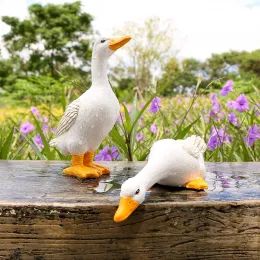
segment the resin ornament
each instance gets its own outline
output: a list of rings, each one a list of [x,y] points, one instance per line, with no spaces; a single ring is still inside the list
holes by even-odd
[[[94,153],[113,127],[118,117],[120,108],[118,100],[112,90],[107,77],[107,65],[109,57],[118,49],[127,43],[132,38],[127,36],[114,39],[102,38],[96,41],[93,49],[91,66],[92,80],[92,86],[83,94],[77,99],[72,102],[67,108],[61,120],[55,133],[55,138],[50,143],[51,146],[55,146],[65,155],[72,155],[72,166],[62,170],[64,174],[75,176],[81,178],[95,178],[101,175],[110,173],[110,169],[93,163]]]
[[[150,152],[147,165],[134,177],[129,179],[123,183],[121,189],[119,206],[114,216],[114,221],[119,222],[124,221],[145,199],[146,191],[156,183],[169,186],[185,187],[189,189],[202,190],[207,189],[208,185],[204,179],[206,171],[204,161],[203,154],[206,149],[206,145],[203,139],[195,135],[183,140],[166,139],[155,142],[152,147]]]

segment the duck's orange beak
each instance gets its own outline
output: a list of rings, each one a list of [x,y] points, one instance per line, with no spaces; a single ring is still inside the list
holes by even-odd
[[[115,51],[124,45],[129,41],[131,40],[131,37],[130,36],[126,36],[124,37],[118,38],[114,38],[110,39],[109,46],[110,49],[114,51]]]
[[[119,222],[123,221],[128,218],[131,214],[140,204],[134,200],[130,197],[121,197],[120,201],[119,206],[114,216],[114,220],[115,222]]]

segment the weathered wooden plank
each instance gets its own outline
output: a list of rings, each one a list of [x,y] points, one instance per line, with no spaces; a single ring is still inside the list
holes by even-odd
[[[208,173],[209,190],[200,192],[164,187],[157,185],[147,192],[147,200],[129,219],[122,223],[113,223],[113,217],[119,198],[120,184],[129,177],[135,174],[143,167],[144,163],[130,163],[124,162],[107,164],[113,171],[110,176],[103,177],[98,180],[88,180],[84,181],[61,175],[61,171],[67,164],[63,162],[26,161],[0,161],[0,258],[7,259],[260,259],[260,163],[207,164]]]

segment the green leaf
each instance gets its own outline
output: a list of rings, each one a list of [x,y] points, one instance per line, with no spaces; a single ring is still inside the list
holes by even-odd
[[[131,121],[130,116],[128,110],[124,104],[122,102],[123,109],[124,107],[125,119],[125,127],[126,129],[128,135],[131,128]]]
[[[210,153],[209,157],[205,157],[205,161],[210,161],[211,158],[215,155],[216,151],[215,149],[212,153],[211,151],[211,155]],[[206,154],[207,156],[207,153]]]
[[[133,130],[139,119],[145,111],[146,109],[155,97],[159,95],[158,94],[162,92],[167,86],[167,85],[160,87],[151,97],[145,104],[141,111],[138,114],[133,123],[131,128],[130,133],[131,134]],[[181,74],[177,76],[176,77],[175,79],[179,78],[182,74]]]
[[[65,87],[62,83],[62,87],[61,102],[63,110],[63,112],[65,112],[67,104],[66,100]]]
[[[24,142],[20,148],[19,149],[18,148],[16,152],[11,159],[11,160],[15,160],[18,155],[23,148],[25,147],[28,142],[28,140],[24,141]]]
[[[142,155],[138,157],[138,161],[145,161],[150,152],[150,149],[149,149],[145,151]]]
[[[258,89],[255,85],[252,85],[253,88],[258,95],[260,91]]]
[[[59,155],[59,159],[62,160],[71,160],[71,156],[70,155],[68,156],[63,155],[60,151],[55,148],[54,149],[57,153]]]
[[[237,162],[243,162],[242,158],[235,152],[233,154]]]
[[[120,133],[116,127],[115,125],[111,131],[110,130],[109,136],[111,139],[115,144],[121,152],[123,152],[126,157],[127,157],[128,153],[128,152],[127,148],[126,143],[123,137]]]
[[[231,161],[234,154],[235,148],[236,148],[237,138],[234,138],[233,143],[232,141],[232,146],[228,157],[228,161]]]
[[[136,93],[134,98],[132,110],[131,117],[131,123],[133,123],[134,122],[136,117],[137,117],[139,112],[138,107],[138,102],[137,93]],[[136,137],[137,129],[138,125],[136,124],[133,129],[130,136],[130,146],[131,152],[133,151],[136,143]],[[134,152],[133,153],[134,155]]]
[[[26,135],[22,134],[24,138],[28,141],[32,148],[35,152],[38,158],[38,159],[42,160],[46,160],[46,158],[41,152],[37,146],[32,140],[32,139],[27,137]],[[29,154],[28,155],[29,157]]]
[[[44,146],[43,151],[42,149],[42,153],[44,153],[49,160],[54,159],[55,159],[52,152],[51,152],[49,143],[46,138],[42,130],[38,120],[36,119],[34,115],[32,115],[34,119],[36,126],[37,132],[39,133]]]
[[[1,159],[7,159],[8,157],[8,155],[11,149],[13,135],[14,129],[14,127],[12,127],[10,132],[9,132],[8,136],[1,149],[0,156]]]
[[[183,139],[190,130],[195,123],[200,119],[200,115],[197,119],[192,122],[192,123],[182,130],[181,131],[181,127],[179,130],[176,135],[177,136],[172,137],[177,140],[178,139]]]
[[[250,155],[248,150],[242,138],[241,137],[242,141],[241,139],[242,153],[243,151],[244,161],[246,162],[250,161]]]
[[[254,110],[252,110],[250,116],[250,125],[253,125],[255,116],[254,114]]]

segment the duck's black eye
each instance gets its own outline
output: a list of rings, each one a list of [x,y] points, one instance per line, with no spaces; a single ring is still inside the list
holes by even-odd
[[[136,195],[139,194],[140,190],[138,188],[135,193]]]
[[[101,40],[101,43],[103,43],[107,40],[102,39],[104,40]]]

